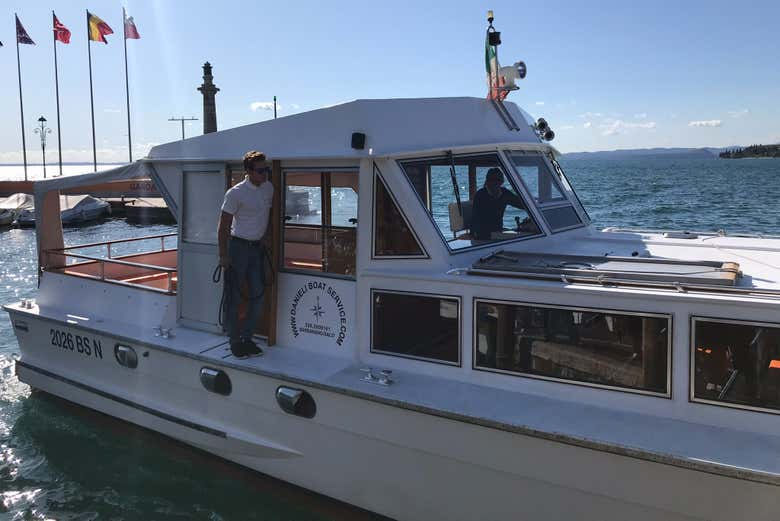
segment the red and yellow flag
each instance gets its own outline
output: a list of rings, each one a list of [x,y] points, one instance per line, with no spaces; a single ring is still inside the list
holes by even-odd
[[[92,41],[99,41],[107,44],[106,35],[113,34],[113,30],[103,20],[87,11],[88,39]]]

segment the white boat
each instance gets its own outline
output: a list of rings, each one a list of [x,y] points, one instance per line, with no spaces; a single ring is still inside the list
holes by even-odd
[[[33,208],[33,195],[22,193],[17,193],[5,198],[0,199],[0,226],[5,226],[10,225],[13,223],[20,211]]]
[[[158,432],[247,467],[389,517],[406,520],[542,519],[627,520],[777,520],[780,502],[780,242],[778,238],[672,231],[595,229],[543,137],[547,129],[514,104],[475,98],[359,100],[158,146],[142,161],[102,173],[35,182],[41,276],[37,300],[6,304],[21,350],[17,376],[32,387]],[[267,292],[264,321],[256,329],[266,355],[246,360],[233,359],[218,320],[221,285],[211,282],[218,259],[216,225],[225,188],[239,177],[243,152],[260,147],[272,161],[275,198],[269,233],[278,272]],[[55,219],[60,189],[147,175],[154,180],[178,221],[177,246],[159,236],[159,249],[117,258],[105,242],[106,255],[90,256],[64,245]],[[476,193],[491,167],[504,172],[507,188],[525,200],[526,210],[507,209],[502,228],[475,240]],[[287,214],[284,193],[310,191],[306,216]]]
[[[59,200],[60,217],[62,225],[78,225],[99,219],[106,216],[110,213],[110,204],[104,200],[88,195],[60,195]],[[34,207],[27,207],[19,212],[17,216],[17,223],[23,227],[30,227],[36,225],[36,213]]]

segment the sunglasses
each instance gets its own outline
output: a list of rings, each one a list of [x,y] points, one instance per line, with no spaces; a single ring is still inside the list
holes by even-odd
[[[271,172],[271,168],[266,166],[266,167],[257,168],[253,168],[250,170],[260,174],[270,174]]]

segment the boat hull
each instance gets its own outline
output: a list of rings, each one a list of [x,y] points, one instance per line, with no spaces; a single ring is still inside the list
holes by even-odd
[[[417,411],[287,379],[258,375],[226,363],[135,345],[140,360],[136,370],[121,366],[113,356],[114,345],[128,340],[39,317],[35,318],[11,312],[23,355],[16,368],[20,379],[32,386],[75,403],[161,433],[247,467],[392,518],[415,520],[446,519],[560,519],[572,517],[589,520],[775,519],[780,502],[777,486],[697,471],[515,433]],[[316,402],[317,413],[311,420],[283,412],[275,400],[276,390],[282,385],[308,391]],[[224,370],[233,382],[230,397],[207,391],[198,380],[202,367]],[[82,336],[81,348],[57,345],[56,331]]]

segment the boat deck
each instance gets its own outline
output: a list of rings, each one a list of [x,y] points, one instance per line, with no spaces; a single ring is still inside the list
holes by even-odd
[[[498,264],[530,267],[532,271],[553,274],[558,277],[562,275],[584,275],[595,278],[600,275],[617,279],[639,278],[648,281],[662,281],[748,289],[775,290],[780,291],[780,238],[747,237],[697,233],[611,230],[602,231],[588,230],[583,232],[559,235],[556,240],[527,246],[521,242],[505,246],[499,257],[482,263],[482,267],[496,269]],[[509,261],[509,257],[518,257],[521,262]],[[492,252],[484,252],[481,257],[486,258]]]

